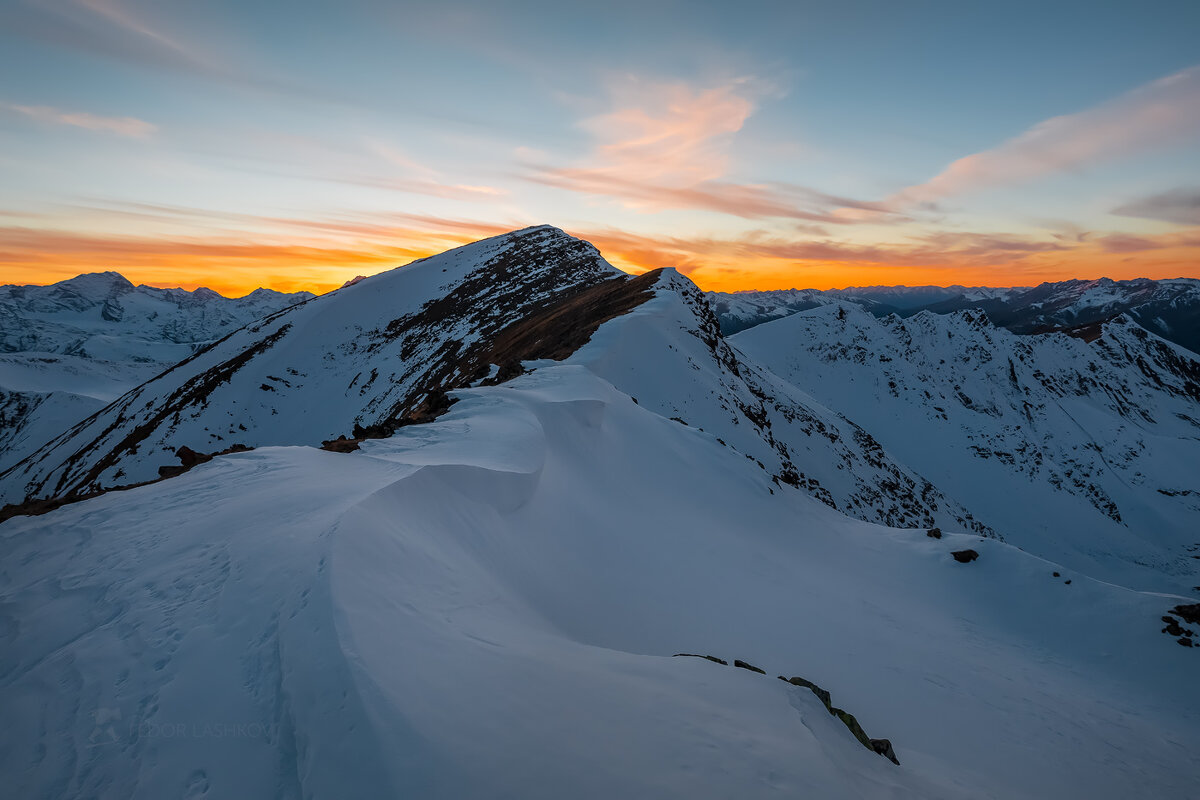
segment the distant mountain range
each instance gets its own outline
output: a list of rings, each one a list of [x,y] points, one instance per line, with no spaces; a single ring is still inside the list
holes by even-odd
[[[1097,280],[1073,280],[1042,284],[1034,288],[940,287],[866,287],[837,290],[793,290],[710,293],[724,333],[731,334],[789,314],[838,301],[857,303],[879,318],[893,313],[905,318],[924,310],[944,314],[966,309],[978,309],[986,312],[992,323],[1021,334],[1061,330],[1078,335],[1096,335],[1098,325],[1125,314],[1146,329],[1195,352],[1200,352],[1200,280],[1185,278],[1165,280],[1142,279],[1117,281],[1104,278]]]
[[[8,467],[48,440],[135,386],[255,318],[312,298],[312,293],[285,294],[261,288],[241,298],[227,298],[203,287],[193,291],[136,286],[116,272],[86,274],[48,286],[18,285],[0,286],[0,471]]]

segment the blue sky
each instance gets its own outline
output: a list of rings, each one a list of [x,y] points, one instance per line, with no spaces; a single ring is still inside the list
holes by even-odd
[[[711,288],[955,282],[1015,285],[1068,277],[1197,275],[1200,253],[1200,3],[606,3],[253,3],[116,0],[2,0],[0,34],[0,263],[4,282],[50,282],[85,270],[117,269],[142,282],[244,291],[258,286],[325,288],[473,238],[546,221],[591,240],[624,269],[677,266]]]

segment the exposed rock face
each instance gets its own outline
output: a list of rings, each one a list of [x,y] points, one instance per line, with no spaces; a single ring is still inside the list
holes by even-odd
[[[735,660],[733,666],[765,675],[765,671],[755,666],[741,660]]]
[[[969,563],[979,558],[979,553],[973,549],[966,549],[959,551],[953,551],[951,554],[956,561],[960,563]]]

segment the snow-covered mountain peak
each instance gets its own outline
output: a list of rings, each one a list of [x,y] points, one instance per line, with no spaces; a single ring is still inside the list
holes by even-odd
[[[135,288],[131,282],[118,272],[114,271],[106,271],[93,273],[84,273],[53,285],[58,289],[69,290],[96,300],[101,300],[110,295],[130,291]]]
[[[222,450],[233,444],[317,444],[341,435],[381,435],[402,425],[432,397],[487,376],[491,364],[518,371],[521,358],[552,354],[586,326],[641,300],[656,276],[633,279],[608,264],[593,246],[546,225],[483,240],[380,274],[265,317],[188,358],[64,434],[4,477],[5,498],[57,496],[153,479],[182,445],[201,453]],[[545,323],[531,332],[511,327],[546,314],[555,306],[574,302],[569,316]]]

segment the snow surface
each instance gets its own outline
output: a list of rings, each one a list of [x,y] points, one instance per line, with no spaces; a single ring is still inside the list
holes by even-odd
[[[301,447],[268,448],[216,460],[178,478],[0,525],[3,591],[0,754],[13,796],[544,797],[1190,797],[1200,777],[1195,655],[1157,632],[1157,616],[1176,598],[1136,593],[1070,571],[1071,585],[1049,575],[1055,565],[996,541],[952,534],[941,540],[849,519],[796,491],[777,492],[759,470],[708,436],[650,412],[577,363],[544,367],[505,386],[464,390],[450,414],[344,456]],[[872,734],[893,740],[901,767],[863,749],[811,693],[774,679],[799,674],[825,687]],[[673,655],[683,650],[744,659],[769,671],[767,676]],[[972,565],[956,564],[948,551],[970,545],[982,554]]]

